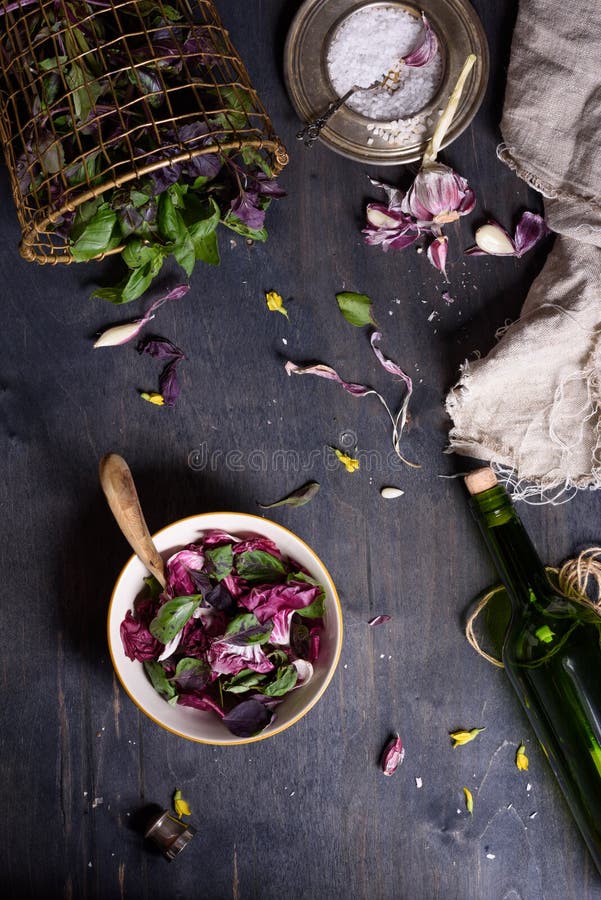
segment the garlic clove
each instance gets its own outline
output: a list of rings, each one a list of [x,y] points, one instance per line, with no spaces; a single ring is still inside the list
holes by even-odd
[[[505,255],[510,256],[515,255],[516,251],[515,245],[507,232],[500,225],[490,222],[476,229],[475,237],[475,241],[478,248],[487,254],[501,256]]]
[[[390,486],[385,486],[380,491],[381,496],[385,499],[395,499],[403,495],[404,495],[404,491],[398,488]]]

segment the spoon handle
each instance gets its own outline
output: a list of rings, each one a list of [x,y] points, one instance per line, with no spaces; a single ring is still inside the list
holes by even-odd
[[[112,453],[104,456],[99,463],[99,473],[101,485],[112,512],[124,536],[139,559],[164,588],[166,584],[164,562],[154,544],[143,515],[138,496],[130,469],[125,461],[121,456]]]
[[[303,140],[305,147],[311,147],[315,142],[319,136],[324,126],[334,113],[360,88],[354,86],[335,101],[331,102],[325,111],[315,119],[310,122],[296,134],[297,140]]]

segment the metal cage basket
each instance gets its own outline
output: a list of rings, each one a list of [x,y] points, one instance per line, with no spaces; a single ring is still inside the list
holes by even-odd
[[[17,0],[0,2],[0,132],[22,235],[21,255],[41,263],[72,262],[70,231],[78,208],[101,195],[118,204],[120,190],[150,178],[172,182],[181,177],[197,184],[210,178],[212,162],[234,159],[260,167],[268,178],[277,175],[288,161],[286,153],[211,0],[175,0],[152,2],[129,0]],[[119,252],[118,245],[106,252]]]

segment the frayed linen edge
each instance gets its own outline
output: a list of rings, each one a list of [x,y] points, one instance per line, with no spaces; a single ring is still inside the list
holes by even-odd
[[[553,188],[521,165],[514,156],[514,148],[510,147],[502,141],[496,148],[496,156],[532,188],[546,198],[581,202],[597,208],[601,207],[600,201],[598,197],[582,195],[572,191],[564,191],[559,188]]]
[[[514,499],[528,503],[557,505],[569,501],[579,490],[601,490],[601,414],[596,424],[597,440],[592,456],[593,462],[591,472],[573,479],[566,477],[561,478],[551,472],[537,478],[519,478],[513,459],[513,455],[507,447],[494,445],[484,448],[477,440],[460,435],[455,425],[450,429],[448,446],[444,449],[445,454],[456,453],[489,462],[499,479],[510,491]],[[472,374],[467,359],[460,367],[460,377],[449,391],[445,401],[445,409],[454,424],[454,412],[458,410],[463,398],[470,391],[469,384]],[[597,389],[596,407],[601,407],[601,378],[592,366],[587,375],[591,387]]]

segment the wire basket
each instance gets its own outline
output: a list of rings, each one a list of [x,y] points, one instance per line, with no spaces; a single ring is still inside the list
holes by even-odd
[[[220,161],[238,153],[274,178],[287,162],[287,155],[211,0],[172,0],[165,2],[50,0],[0,1],[0,132],[22,235],[21,256],[42,263],[71,263],[70,230],[78,207],[102,195],[118,199],[119,188],[148,176],[171,182],[182,176],[199,182],[217,157]],[[122,244],[97,256],[120,252]]]

